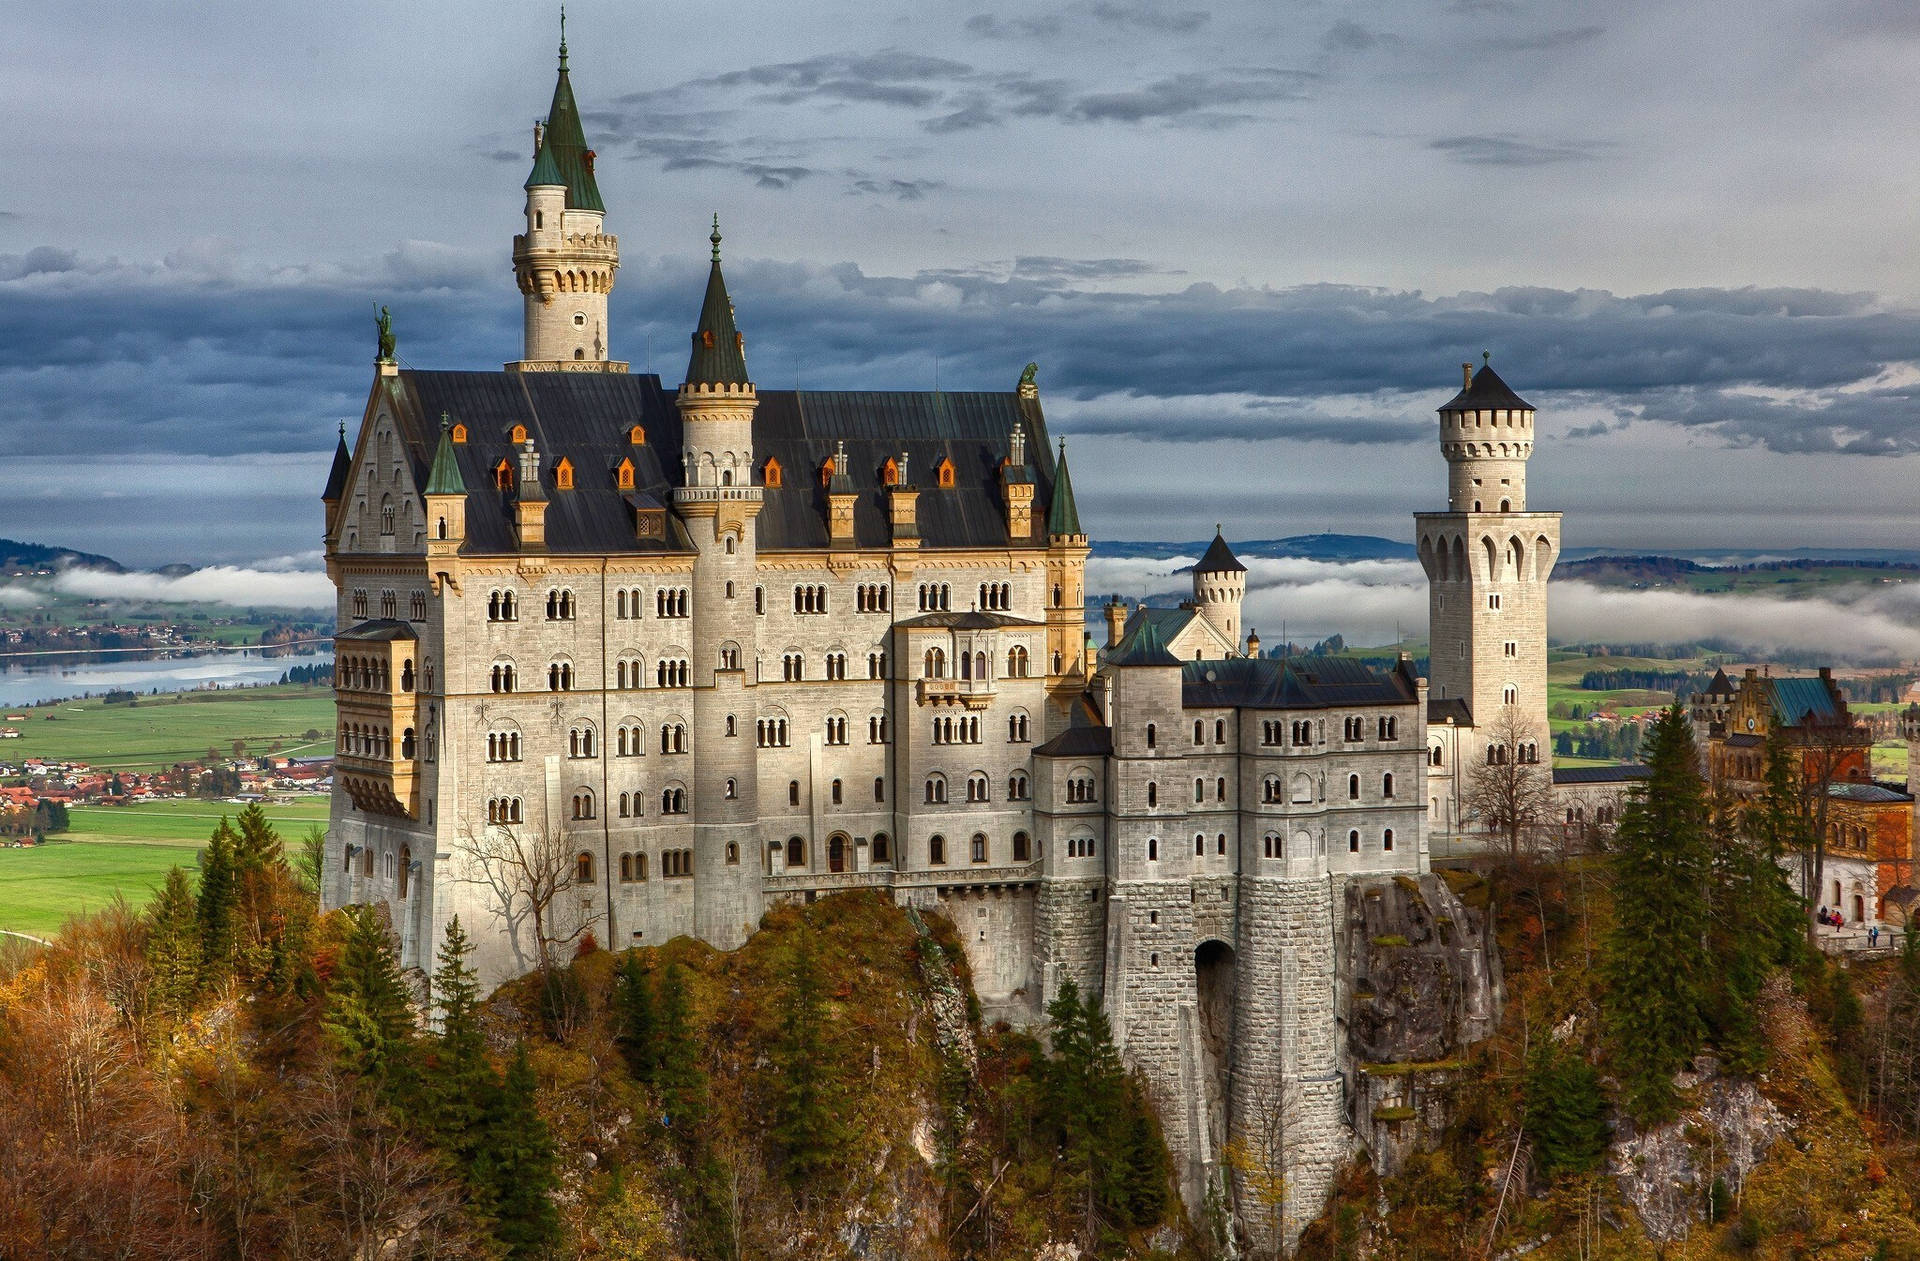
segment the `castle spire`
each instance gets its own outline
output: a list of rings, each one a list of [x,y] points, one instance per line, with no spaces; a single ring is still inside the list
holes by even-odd
[[[1059,444],[1055,483],[1049,508],[1048,530],[1049,536],[1062,537],[1084,535],[1078,516],[1065,453],[1065,444],[1063,438]]]
[[[441,419],[441,434],[424,495],[464,495],[469,492],[458,465],[451,433],[452,425],[448,414],[443,411]]]
[[[604,212],[605,208],[594,175],[594,152],[587,147],[579,112],[570,83],[563,14],[559,64],[556,85],[534,166],[524,186],[562,185],[567,189],[566,209]]]
[[[352,458],[345,439],[345,420],[339,425],[339,438],[330,473],[323,494],[323,500],[329,503],[335,503],[342,497],[350,472]]]
[[[686,384],[702,386],[749,385],[750,381],[744,359],[744,342],[736,326],[733,308],[722,273],[720,255],[721,236],[716,213],[711,234],[712,258],[708,282],[698,324],[692,336],[692,352],[685,379]]]

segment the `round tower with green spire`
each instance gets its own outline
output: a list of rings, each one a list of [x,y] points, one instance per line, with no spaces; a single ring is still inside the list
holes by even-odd
[[[526,231],[514,237],[513,262],[524,301],[523,358],[505,366],[518,371],[554,370],[624,372],[628,364],[609,358],[608,300],[619,265],[618,238],[603,231],[605,210],[594,173],[595,153],[587,145],[570,82],[563,13],[557,84],[547,117],[534,125],[534,165],[526,181]]]

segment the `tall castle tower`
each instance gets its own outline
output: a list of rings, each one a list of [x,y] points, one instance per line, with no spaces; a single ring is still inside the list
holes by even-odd
[[[1419,554],[1430,584],[1430,702],[1464,701],[1468,723],[1485,735],[1507,716],[1520,726],[1516,734],[1541,745],[1547,744],[1546,659],[1547,582],[1560,549],[1560,514],[1528,511],[1525,477],[1535,438],[1535,410],[1498,376],[1488,363],[1476,372],[1463,363],[1463,389],[1439,410],[1441,447],[1449,467],[1449,511],[1416,514]]]
[[[520,371],[560,370],[626,372],[628,364],[609,359],[608,300],[619,264],[618,239],[603,232],[605,209],[594,175],[595,152],[588,148],[570,83],[563,17],[557,84],[546,121],[535,125],[535,162],[526,182],[526,231],[513,237],[513,263],[524,306],[523,358],[505,367]]]
[[[745,366],[744,347],[721,269],[717,215],[710,238],[713,259],[685,378],[675,398],[682,420],[683,477],[673,492],[674,507],[695,547],[691,594],[693,626],[697,628],[692,654],[694,782],[688,785],[700,807],[694,823],[694,864],[705,893],[696,906],[696,932],[702,939],[728,949],[742,943],[760,916],[757,761],[753,738],[758,647],[755,596],[757,565],[757,519],[765,496],[754,480],[753,421],[759,398]]]

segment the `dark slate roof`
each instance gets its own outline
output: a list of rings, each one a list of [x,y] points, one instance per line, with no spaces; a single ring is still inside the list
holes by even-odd
[[[566,208],[605,212],[605,208],[594,177],[592,152],[587,147],[579,113],[570,84],[565,46],[563,42],[556,86],[546,123],[541,148],[525,186],[564,183],[567,189]]]
[[[1532,406],[1513,391],[1487,363],[1473,375],[1469,384],[1439,410],[1444,411],[1516,409],[1533,410]]]
[[[1261,659],[1241,658],[1183,663],[1183,703],[1190,707],[1233,707],[1263,709],[1294,709],[1405,704],[1415,699],[1415,684],[1410,669],[1380,670],[1347,658],[1316,657],[1312,658]]]
[[[1120,667],[1175,666],[1180,664],[1167,648],[1158,622],[1152,619],[1142,619],[1139,624],[1127,633],[1109,652],[1107,664]]]
[[[656,374],[454,372],[405,370],[381,380],[415,469],[415,485],[426,485],[442,410],[469,432],[454,453],[469,493],[467,511],[468,555],[514,552],[513,493],[494,490],[493,468],[504,458],[518,482],[517,452],[508,443],[512,425],[524,425],[540,456],[547,487],[547,550],[561,554],[691,550],[677,527],[666,540],[636,540],[630,497],[618,489],[614,470],[625,456],[635,463],[634,494],[667,503],[681,479],[681,415]],[[910,475],[926,474],[916,504],[922,548],[1045,547],[1045,536],[1010,538],[999,474],[1015,425],[1025,425],[1038,501],[1050,500],[1056,477],[1040,408],[1007,393],[761,391],[754,424],[757,483],[769,456],[784,470],[783,486],[766,489],[757,528],[760,550],[825,549],[829,546],[826,494],[818,472],[844,439],[855,499],[855,543],[862,548],[886,548],[893,536],[881,469],[887,459],[907,455]],[[563,454],[575,465],[575,489],[554,490],[550,470]],[[955,465],[955,485],[949,489],[926,484],[943,457]],[[630,445],[629,429],[637,423],[645,431],[645,445]]]
[[[1914,799],[1908,794],[1890,789],[1876,783],[1840,782],[1827,785],[1829,797],[1860,804],[1878,804],[1911,803]]]
[[[1050,740],[1036,747],[1032,752],[1037,756],[1066,757],[1099,757],[1111,755],[1112,749],[1111,727],[1091,725],[1087,726],[1071,726]]]
[[[343,422],[340,428],[340,434],[330,473],[323,494],[323,500],[336,501],[342,496],[351,470],[351,454],[345,440],[345,426]]]
[[[1588,785],[1645,781],[1651,776],[1650,766],[1635,763],[1609,766],[1556,768],[1552,772],[1552,782],[1558,786]]]
[[[1246,568],[1234,555],[1217,526],[1216,536],[1200,560],[1193,568],[1195,573],[1247,572]]]
[[[949,627],[959,629],[985,629],[1001,627],[1042,627],[1044,623],[1006,614],[982,611],[943,611],[920,615],[895,623],[899,627],[911,629]]]
[[[1063,537],[1083,534],[1073,494],[1063,441],[1060,445],[1057,466],[1057,486],[1051,502],[1047,519],[1047,528],[1050,535]],[[1039,445],[1043,451],[1045,445],[1043,440]]]
[[[360,623],[336,635],[336,639],[360,642],[389,642],[399,640],[417,640],[419,636],[408,622],[394,619],[375,619]]]
[[[1737,690],[1722,668],[1717,668],[1714,676],[1709,685],[1705,690],[1705,694],[1711,695],[1734,696]]]
[[[1765,738],[1753,734],[1741,733],[1736,733],[1726,737],[1726,743],[1730,746],[1739,748],[1758,747],[1763,746],[1766,742]]]
[[[744,341],[736,326],[733,305],[727,292],[721,268],[720,251],[721,238],[716,215],[711,235],[712,253],[709,278],[697,326],[692,335],[692,350],[685,379],[687,383],[714,385],[744,385],[750,382],[744,359]]]
[[[1163,643],[1168,643],[1198,615],[1198,611],[1191,607],[1167,608],[1154,608],[1139,605],[1130,613],[1123,629],[1123,635],[1149,622],[1155,625]]]
[[[1799,725],[1810,714],[1820,723],[1839,721],[1839,710],[1827,680],[1820,677],[1783,677],[1768,679],[1771,703],[1779,720],[1786,725]]]
[[[1473,726],[1470,709],[1466,700],[1461,698],[1449,698],[1445,699],[1430,699],[1428,703],[1428,725],[1444,725],[1450,717],[1456,726],[1467,727]]]

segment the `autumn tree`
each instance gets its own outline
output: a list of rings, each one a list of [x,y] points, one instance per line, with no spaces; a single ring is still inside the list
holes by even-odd
[[[341,909],[346,936],[330,985],[322,1022],[342,1067],[383,1088],[391,1098],[403,1092],[413,1073],[413,1019],[397,963],[391,933],[378,909],[368,904],[354,904]]]

